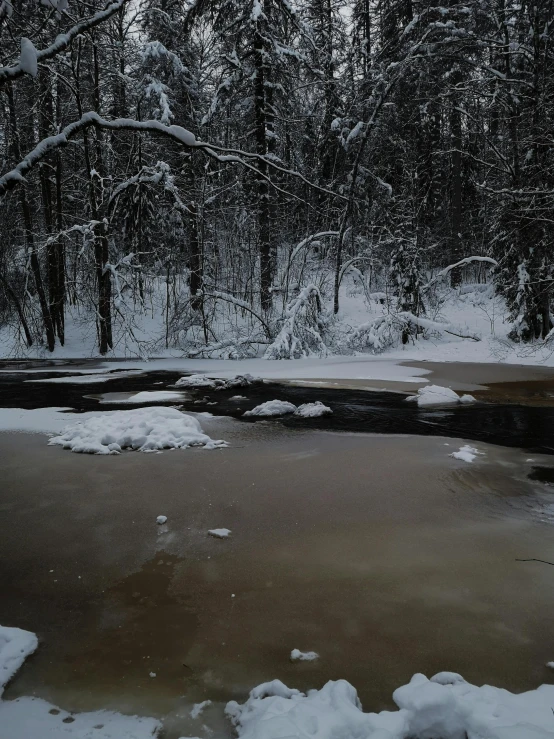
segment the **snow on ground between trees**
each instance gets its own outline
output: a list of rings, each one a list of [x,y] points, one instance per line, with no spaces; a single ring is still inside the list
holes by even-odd
[[[473,396],[466,394],[460,396],[450,388],[436,385],[428,385],[418,389],[417,394],[407,397],[406,400],[410,402],[417,402],[418,407],[453,404],[470,404],[476,402]]]
[[[213,440],[203,432],[199,423],[196,419],[173,408],[157,407],[148,407],[126,411],[117,411],[105,414],[95,415],[66,427],[59,436],[52,437],[49,441],[49,445],[58,445],[77,453],[102,454],[118,454],[124,449],[146,452],[168,449],[175,449],[199,446],[209,450],[226,446],[226,442],[219,440]]]
[[[485,685],[481,687],[473,686],[455,673],[442,672],[429,679],[421,674],[414,675],[409,684],[397,689],[392,696],[400,710],[364,714],[354,686],[344,680],[330,681],[319,690],[311,690],[306,694],[289,688],[278,680],[263,684],[253,689],[243,705],[231,700],[227,705],[226,712],[236,727],[239,739],[279,739],[283,737],[309,737],[317,739],[429,739],[434,736],[444,739],[521,739],[552,739],[552,707],[554,703],[554,685],[543,685],[533,691],[517,695],[505,690]]]

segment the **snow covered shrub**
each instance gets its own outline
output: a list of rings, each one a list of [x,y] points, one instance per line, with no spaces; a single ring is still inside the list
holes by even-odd
[[[393,293],[396,297],[399,311],[412,313],[415,317],[426,314],[421,292],[423,282],[419,269],[421,258],[419,251],[414,245],[401,243],[397,250],[392,254],[389,276]],[[402,343],[407,344],[411,331],[417,336],[421,331],[417,323],[404,325],[402,332]]]
[[[289,302],[285,311],[285,317],[280,332],[264,354],[264,359],[292,359],[310,356],[327,356],[327,348],[322,336],[325,329],[325,321],[322,312],[322,304],[320,290],[312,284],[300,290],[297,296]]]

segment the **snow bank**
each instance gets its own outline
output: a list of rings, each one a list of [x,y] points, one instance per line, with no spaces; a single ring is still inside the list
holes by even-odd
[[[428,385],[418,389],[417,395],[411,395],[405,399],[410,402],[417,402],[419,407],[442,405],[463,403],[466,404],[476,402],[475,397],[468,395],[459,396],[451,388],[435,385]]]
[[[440,673],[429,680],[423,674],[415,674],[409,684],[396,690],[393,697],[400,710],[392,712],[364,713],[354,687],[345,680],[329,681],[321,690],[312,690],[305,694],[289,688],[277,679],[254,688],[243,705],[233,701],[227,704],[226,711],[236,728],[240,739],[280,739],[284,737],[309,737],[313,739],[460,739],[529,739],[552,739],[552,706],[554,702],[554,685],[543,685],[536,690],[519,695],[489,686],[475,687],[455,673]]]
[[[291,661],[314,661],[319,658],[319,654],[313,651],[303,652],[297,649],[292,649],[290,656]]]
[[[254,416],[267,417],[283,415],[296,412],[297,408],[295,405],[287,401],[275,400],[267,401],[244,413],[243,416]]]
[[[474,447],[467,445],[463,445],[459,451],[451,453],[450,456],[456,459],[470,463],[478,456],[476,455],[481,455],[482,453]]]
[[[61,434],[50,439],[49,445],[59,445],[76,453],[105,454],[118,454],[125,448],[143,452],[165,449],[199,446],[210,449],[226,446],[225,441],[215,441],[203,433],[200,424],[196,419],[173,408],[155,407],[137,409],[96,415],[66,427]]]
[[[5,627],[0,626],[0,697],[5,686],[21,666],[26,658],[35,651],[38,645],[38,639],[34,633],[17,628]]]
[[[296,408],[293,415],[307,418],[316,417],[332,414],[332,410],[319,401],[314,401],[316,402],[302,404]]]

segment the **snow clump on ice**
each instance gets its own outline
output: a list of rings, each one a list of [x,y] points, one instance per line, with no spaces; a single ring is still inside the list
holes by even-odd
[[[463,445],[459,451],[451,453],[450,456],[456,459],[470,463],[479,455],[484,454],[477,449],[468,445]]]
[[[216,538],[228,538],[232,531],[226,528],[215,528],[217,529],[208,530],[208,534]]]
[[[159,515],[156,520],[157,524],[162,525],[166,523],[167,521],[167,516],[163,515]]]
[[[60,435],[52,437],[48,443],[52,445],[58,445],[77,453],[102,454],[118,454],[124,449],[146,452],[164,449],[174,449],[201,446],[209,450],[226,446],[226,442],[213,440],[202,432],[202,428],[196,419],[173,408],[157,407],[148,407],[132,410],[111,412],[90,417],[83,421],[66,426]]]
[[[302,404],[295,409],[294,415],[307,418],[317,417],[332,414],[332,409],[325,405],[320,401],[314,401],[316,402]]]
[[[181,378],[175,383],[175,387],[203,388],[219,390],[223,390],[241,387],[246,387],[263,381],[259,378],[254,378],[249,372],[241,375],[237,375],[231,378],[225,379],[221,379],[211,378],[201,374],[195,374]]]
[[[267,401],[244,413],[243,416],[254,416],[267,417],[283,415],[296,412],[297,408],[295,405],[287,401],[275,400]]]
[[[297,649],[292,649],[290,656],[291,661],[314,661],[319,658],[319,654],[314,651],[303,652]]]
[[[418,407],[427,406],[442,405],[463,403],[466,404],[476,402],[475,398],[471,395],[467,395],[460,396],[450,388],[436,385],[428,385],[418,389],[417,395],[411,395],[405,399],[410,402],[417,402]]]

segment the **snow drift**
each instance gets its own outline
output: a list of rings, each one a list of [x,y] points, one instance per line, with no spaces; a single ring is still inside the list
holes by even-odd
[[[397,689],[392,696],[399,711],[372,713],[364,713],[354,687],[345,680],[330,681],[319,690],[311,690],[306,694],[289,688],[277,679],[256,687],[243,705],[233,701],[227,704],[226,712],[236,728],[240,739],[280,739],[287,737],[318,739],[467,739],[553,739],[552,707],[554,703],[554,685],[543,685],[536,690],[518,695],[490,686],[475,687],[455,673],[442,672],[429,679],[421,674],[414,675],[409,684]]]
[[[132,410],[120,411],[91,416],[83,421],[66,426],[60,435],[52,437],[49,441],[49,445],[58,445],[77,453],[102,454],[118,454],[124,449],[146,452],[167,449],[174,449],[201,446],[207,449],[212,449],[227,446],[223,440],[215,441],[202,432],[202,428],[196,419],[173,408],[157,407],[149,407]]]

